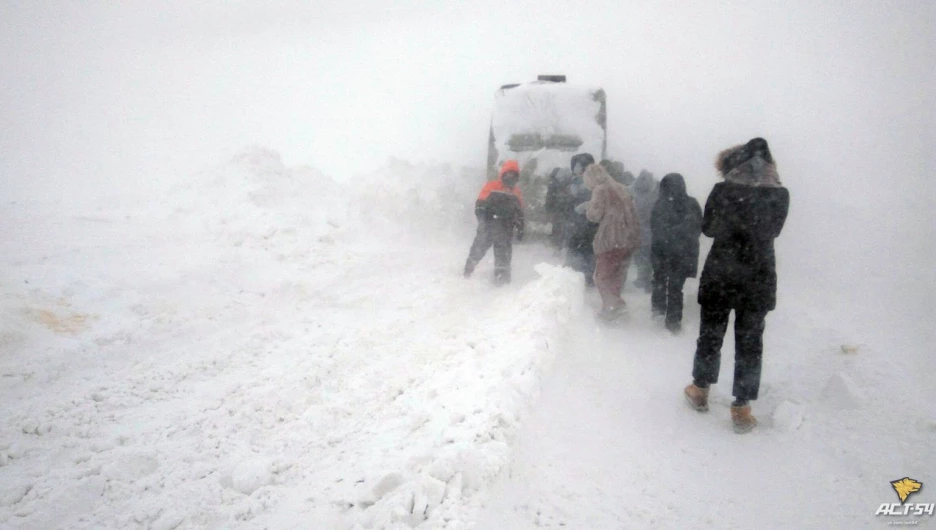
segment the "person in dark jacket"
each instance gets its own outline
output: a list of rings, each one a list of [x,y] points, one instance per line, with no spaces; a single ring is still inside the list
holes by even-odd
[[[686,279],[697,275],[702,215],[702,211],[697,201],[688,195],[684,178],[679,173],[670,173],[661,180],[659,191],[659,197],[651,212],[651,230],[652,234],[651,255],[653,286],[651,297],[651,305],[654,316],[664,316],[666,328],[675,334],[681,330],[683,303],[683,286]]]
[[[583,273],[588,286],[594,286],[595,256],[593,242],[599,225],[588,220],[586,213],[586,207],[591,198],[591,191],[585,186],[583,177],[585,169],[596,161],[590,153],[581,153],[572,157],[570,164],[573,174],[569,189],[574,207],[569,219],[568,246],[566,258],[566,265]]]
[[[468,279],[489,248],[494,247],[495,268],[494,280],[497,285],[509,283],[511,278],[512,238],[516,227],[518,240],[522,240],[524,229],[523,200],[521,191],[517,186],[520,176],[519,163],[515,160],[508,160],[501,167],[498,179],[485,183],[476,201],[475,212],[479,225],[465,265],[464,277]]]
[[[631,173],[631,180],[627,180],[626,175],[628,174],[625,170],[623,162],[619,161],[614,161],[607,159],[603,159],[599,164],[604,167],[613,180],[627,187],[633,183],[633,177]]]
[[[651,291],[652,270],[650,249],[651,245],[650,220],[651,211],[657,199],[657,184],[652,173],[646,170],[642,170],[632,186],[632,192],[637,210],[639,221],[641,225],[641,245],[634,256],[633,262],[637,269],[637,277],[633,284],[647,292]]]
[[[621,175],[621,179],[619,181],[624,185],[631,189],[636,180],[632,172],[628,171],[624,171]]]
[[[765,315],[776,307],[777,281],[773,240],[779,236],[788,213],[789,191],[782,186],[766,140],[756,137],[746,144],[729,148],[718,155],[716,167],[725,180],[715,185],[706,202],[702,226],[705,235],[715,239],[705,262],[700,280],[698,299],[701,306],[701,323],[693,367],[693,383],[687,386],[684,393],[690,405],[698,411],[707,411],[709,387],[718,381],[721,348],[730,312],[735,310],[735,365],[731,414],[735,431],[739,433],[750,431],[757,424],[748,401],[757,399],[761,375]]]
[[[567,245],[570,220],[575,206],[574,199],[570,189],[572,174],[570,170],[565,168],[555,168],[549,176],[544,208],[550,218],[551,224],[550,242],[558,250],[562,250]]]

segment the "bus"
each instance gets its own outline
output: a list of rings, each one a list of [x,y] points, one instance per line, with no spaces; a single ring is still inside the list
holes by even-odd
[[[554,168],[569,168],[571,156],[580,153],[591,153],[597,161],[607,158],[606,95],[601,87],[568,84],[564,75],[540,75],[536,81],[503,85],[496,93],[490,128],[487,161],[487,180],[497,179],[498,169],[505,160],[514,159],[519,162],[521,169],[520,187],[525,197],[527,219],[536,225],[549,222],[544,207],[548,176]]]

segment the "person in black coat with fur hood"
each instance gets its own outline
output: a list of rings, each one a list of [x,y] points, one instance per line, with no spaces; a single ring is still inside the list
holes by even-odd
[[[666,328],[675,333],[680,332],[683,310],[683,287],[686,279],[697,275],[702,216],[702,211],[698,202],[687,194],[685,180],[679,173],[669,173],[660,182],[659,197],[652,210],[650,219],[651,229],[651,245],[652,283],[651,304],[653,316],[664,317]]]
[[[686,387],[685,395],[692,408],[707,412],[709,387],[718,381],[721,348],[730,312],[735,310],[735,367],[732,393],[736,399],[731,406],[731,415],[736,433],[749,432],[757,424],[748,401],[757,399],[761,374],[764,329],[766,314],[775,308],[777,281],[773,240],[781,233],[788,211],[790,194],[782,185],[766,140],[756,137],[747,143],[727,149],[719,154],[715,165],[725,181],[715,185],[706,202],[701,231],[714,240],[701,274],[698,299],[701,306],[701,325],[693,367],[693,383]]]

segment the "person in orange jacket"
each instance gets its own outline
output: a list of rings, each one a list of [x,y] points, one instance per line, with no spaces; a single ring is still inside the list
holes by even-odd
[[[509,283],[511,278],[512,241],[515,227],[517,231],[517,239],[522,240],[524,232],[523,200],[521,191],[517,186],[520,175],[519,163],[515,160],[506,160],[500,170],[498,179],[485,183],[476,201],[475,213],[479,223],[475,237],[465,264],[464,273],[465,278],[469,278],[478,264],[483,258],[489,248],[494,247],[495,268],[494,279],[497,284]]]

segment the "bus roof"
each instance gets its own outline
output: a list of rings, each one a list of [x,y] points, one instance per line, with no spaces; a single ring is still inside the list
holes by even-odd
[[[492,115],[491,130],[495,145],[502,160],[505,156],[518,158],[541,157],[547,153],[516,153],[510,146],[510,140],[519,136],[535,137],[540,139],[555,138],[577,138],[582,141],[580,147],[563,155],[560,159],[571,156],[575,152],[590,152],[600,157],[604,146],[606,130],[601,110],[605,102],[605,92],[599,87],[544,81],[536,81],[500,89],[495,94],[495,103]]]

